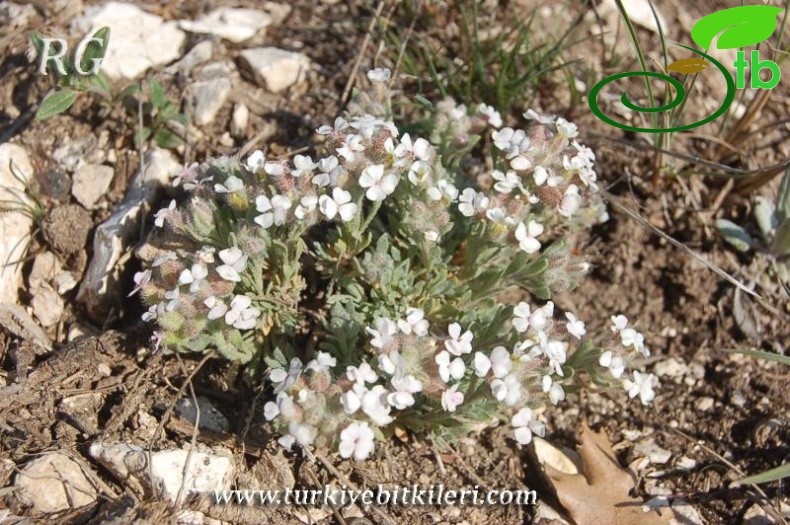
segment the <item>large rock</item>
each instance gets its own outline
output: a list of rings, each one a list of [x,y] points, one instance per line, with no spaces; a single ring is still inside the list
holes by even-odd
[[[178,27],[177,22],[166,22],[160,17],[146,12],[132,4],[112,1],[101,5],[87,8],[85,16],[74,22],[74,29],[81,34],[87,34],[105,26],[110,28],[110,41],[102,68],[106,75],[112,78],[136,79],[149,68],[170,63],[181,56],[181,48],[186,36]]]
[[[22,504],[33,507],[37,511],[41,513],[56,513],[79,508],[93,504],[97,498],[96,490],[88,477],[79,464],[65,455],[55,452],[50,452],[32,461],[17,474],[15,495]]]
[[[0,303],[17,303],[21,277],[21,269],[22,265],[19,261],[24,258],[27,248],[33,219],[23,210],[33,205],[25,193],[26,184],[33,177],[33,167],[25,150],[20,146],[9,143],[5,143],[0,146],[0,202],[0,237]]]
[[[147,207],[151,205],[160,189],[169,183],[170,179],[181,171],[182,167],[168,151],[160,149],[153,149],[145,158],[145,172],[139,170],[129,185],[124,199],[109,218],[95,229],[93,247],[93,256],[76,297],[86,305],[89,314],[96,319],[102,319],[105,314],[110,292],[117,297],[125,297],[129,290],[119,290],[112,286],[117,278],[116,265],[130,244],[137,239],[140,231],[140,222]]]
[[[240,53],[241,58],[247,65],[257,81],[266,87],[270,92],[277,93],[303,80],[310,67],[310,60],[302,54],[271,47],[246,49]]]

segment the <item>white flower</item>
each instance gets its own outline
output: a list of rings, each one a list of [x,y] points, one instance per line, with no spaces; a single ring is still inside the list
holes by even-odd
[[[362,136],[355,134],[348,134],[344,140],[343,145],[336,150],[339,155],[349,162],[353,162],[356,156],[356,152],[364,151],[365,148]]]
[[[332,190],[332,198],[327,195],[322,195],[319,200],[319,209],[327,218],[331,220],[338,214],[343,221],[347,222],[353,219],[357,211],[357,204],[353,203],[350,192],[337,187]]]
[[[333,155],[331,155],[318,161],[318,168],[320,173],[314,176],[312,180],[313,184],[320,187],[324,187],[337,184],[337,181],[342,169],[339,165],[339,160]]]
[[[247,256],[242,253],[240,249],[235,247],[221,250],[218,255],[224,264],[216,268],[217,273],[225,280],[238,283],[241,279],[240,273],[246,269],[247,260]]]
[[[283,163],[278,161],[279,162],[268,162],[264,164],[264,169],[265,173],[271,177],[279,177],[283,175],[285,171],[285,167]]]
[[[504,346],[497,346],[492,351],[490,359],[492,372],[496,378],[502,378],[509,374],[512,368],[512,364],[511,355]]]
[[[256,209],[262,214],[255,217],[254,221],[264,228],[268,228],[273,225],[277,226],[282,225],[292,204],[290,200],[287,196],[279,195],[275,195],[270,199],[264,195],[256,197]]]
[[[477,107],[478,112],[492,127],[497,128],[501,127],[503,123],[500,113],[495,109],[492,106],[481,103]]]
[[[525,302],[520,302],[514,309],[514,317],[512,321],[513,325],[519,333],[525,333],[529,327],[540,331],[546,324],[548,319],[553,316],[554,308],[554,303],[550,301],[545,305],[531,312],[530,305]]]
[[[475,354],[473,362],[473,367],[477,376],[480,377],[485,377],[490,370],[492,364],[490,359],[483,353],[478,351]]]
[[[586,333],[585,323],[577,319],[574,314],[567,312],[565,314],[567,320],[566,327],[569,333],[578,339],[581,339]]]
[[[507,215],[503,209],[499,207],[495,207],[490,209],[486,211],[486,217],[494,223],[503,224],[508,226],[512,226],[516,223],[515,219]]]
[[[374,383],[378,378],[377,374],[367,362],[363,362],[359,367],[349,365],[346,370],[346,374],[349,380],[359,384],[370,383]]]
[[[148,322],[157,318],[165,312],[165,303],[159,303],[149,307],[148,311],[142,314],[141,318],[144,322]]]
[[[167,208],[163,208],[156,212],[155,217],[154,223],[156,227],[162,228],[164,225],[164,221],[172,215],[176,207],[176,201],[172,199]]]
[[[356,413],[361,407],[363,397],[368,391],[367,387],[362,383],[355,383],[351,389],[341,394],[340,399],[345,412],[350,415]]]
[[[627,327],[628,321],[627,317],[621,314],[615,316],[611,316],[611,320],[613,324],[612,329],[611,327],[612,332],[619,332]]]
[[[505,158],[511,161],[510,164],[514,170],[525,170],[530,168],[532,163],[524,154],[534,149],[531,142],[524,130],[514,130],[508,127],[492,133],[492,137],[496,147],[505,153]]]
[[[304,447],[311,445],[317,434],[317,430],[310,425],[301,423],[294,421],[290,421],[288,429],[288,434],[293,437],[294,441],[301,446]]]
[[[545,168],[541,166],[537,166],[533,171],[533,178],[537,187],[547,183],[549,187],[556,187],[564,181],[563,177],[557,175],[553,175]]]
[[[424,319],[424,310],[417,308],[408,308],[406,312],[407,316],[405,320],[398,320],[397,323],[400,330],[405,334],[409,334],[413,333],[420,337],[425,336],[428,332],[429,325],[428,321]]]
[[[532,109],[528,109],[523,115],[523,117],[529,120],[533,120],[545,125],[546,124],[554,124],[556,118],[552,116],[542,115]]]
[[[260,310],[251,306],[251,298],[243,295],[237,295],[231,302],[230,309],[225,315],[225,320],[226,324],[234,327],[240,330],[245,330],[255,328],[257,318],[260,316]]]
[[[179,276],[179,285],[190,284],[190,288],[189,289],[190,293],[194,293],[199,289],[202,282],[208,275],[208,269],[202,264],[196,263],[189,269],[184,269]]]
[[[367,77],[371,82],[380,83],[385,83],[389,81],[391,77],[391,70],[387,68],[375,68],[367,72]]]
[[[562,387],[559,383],[554,382],[550,375],[545,375],[542,379],[542,388],[544,393],[548,393],[549,398],[553,405],[557,405],[561,401],[565,399],[565,393]]]
[[[557,212],[566,217],[570,217],[577,212],[581,205],[581,197],[579,194],[578,187],[574,184],[572,184],[566,189]]]
[[[408,132],[401,137],[400,142],[394,150],[395,157],[406,157],[426,162],[431,160],[431,153],[432,153],[430,144],[425,138],[418,138],[413,142]]]
[[[319,351],[316,356],[316,358],[307,363],[304,370],[312,370],[315,372],[324,372],[337,365],[337,359],[331,355],[323,351]]]
[[[389,394],[387,398],[389,404],[399,410],[403,410],[415,404],[414,394],[422,390],[422,383],[412,375],[407,375],[402,377],[394,377],[391,381],[391,385],[395,391]]]
[[[512,190],[518,188],[523,189],[523,187],[521,179],[515,171],[509,170],[505,173],[495,169],[492,174],[493,179],[497,181],[494,185],[495,190],[501,193],[508,194],[512,192]]]
[[[609,369],[613,378],[620,378],[625,370],[625,361],[621,356],[617,356],[611,351],[604,351],[599,358],[599,364],[604,367]]]
[[[636,351],[640,353],[645,357],[649,357],[650,353],[644,344],[644,336],[632,328],[625,328],[620,331],[622,345],[625,347],[633,346]]]
[[[255,174],[258,170],[262,169],[265,163],[265,155],[261,150],[257,150],[248,156],[244,166],[252,173]]]
[[[295,217],[301,220],[305,218],[308,214],[314,211],[317,205],[319,199],[316,195],[310,194],[302,197],[294,211]]]
[[[545,436],[545,426],[541,423],[533,418],[532,412],[530,408],[524,407],[517,412],[511,419],[511,424],[514,429],[514,435],[517,441],[523,445],[529,444],[532,440],[533,433],[541,437]]]
[[[203,304],[210,309],[206,317],[210,320],[215,320],[220,318],[224,316],[228,311],[228,307],[221,301],[213,295],[205,299]]]
[[[398,352],[397,350],[392,350],[387,353],[379,354],[378,359],[378,365],[381,370],[394,377],[403,377],[405,373],[406,364],[402,356]]]
[[[543,225],[534,220],[530,220],[528,225],[526,225],[522,222],[518,224],[515,234],[516,239],[519,243],[519,248],[529,254],[539,251],[541,247],[541,243],[536,238],[543,233],[544,229]]]
[[[367,188],[366,197],[372,201],[381,201],[389,195],[393,193],[398,183],[398,177],[390,173],[385,173],[383,165],[375,164],[367,167],[363,170],[359,178],[360,187]]]
[[[557,118],[556,125],[559,136],[568,139],[572,139],[578,136],[578,129],[576,125],[562,118]]]
[[[133,278],[136,286],[128,295],[127,297],[130,297],[136,293],[144,287],[150,282],[152,274],[151,269],[138,272],[136,272]]]
[[[393,336],[397,333],[397,325],[391,320],[387,318],[377,317],[374,320],[374,328],[365,327],[365,330],[374,337],[371,341],[371,345],[377,348],[382,349],[390,345],[393,340]]]
[[[464,394],[457,391],[459,385],[456,384],[442,392],[441,403],[444,410],[448,412],[455,412],[457,407],[464,402]]]
[[[334,126],[323,125],[316,130],[317,134],[328,135],[336,131],[340,131],[348,126],[347,121],[342,117],[337,117],[334,122]]]
[[[392,422],[393,418],[389,415],[390,411],[390,407],[387,401],[387,397],[389,393],[382,385],[376,385],[366,392],[362,398],[361,407],[364,413],[375,423],[379,426],[385,426]]]
[[[311,175],[317,166],[317,164],[313,163],[311,157],[307,156],[299,155],[295,155],[294,160],[294,167],[296,168],[291,171],[291,175],[294,177],[299,177],[303,175]]]
[[[242,191],[244,187],[243,182],[241,179],[235,176],[231,176],[226,179],[224,184],[215,184],[214,188],[217,193],[236,193]]]
[[[293,398],[285,392],[280,392],[277,397],[275,402],[267,402],[264,407],[264,416],[269,422],[279,415],[282,415],[284,418],[289,419],[295,414],[295,408]]]
[[[493,396],[499,401],[503,402],[508,406],[513,406],[518,403],[521,397],[521,384],[516,376],[510,374],[502,378],[494,379],[491,383],[491,388]]]
[[[462,379],[465,373],[465,365],[463,361],[460,357],[457,357],[451,361],[450,353],[446,351],[440,351],[435,357],[435,361],[439,368],[439,373],[442,381],[446,383],[450,381],[450,378],[457,380]]]
[[[290,362],[288,371],[282,368],[275,368],[270,371],[269,377],[274,386],[274,393],[277,394],[286,390],[292,386],[299,378],[302,372],[302,363],[300,359],[295,356]]]
[[[564,364],[567,358],[567,343],[556,340],[549,340],[545,332],[541,331],[538,333],[539,341],[539,346],[544,354],[549,360],[549,366],[553,368],[556,374],[560,376],[564,375],[561,365]]]
[[[467,188],[460,194],[458,207],[460,212],[467,217],[472,217],[476,212],[486,210],[490,201],[482,192],[478,192],[471,188]]]
[[[653,385],[656,379],[654,375],[650,374],[643,374],[637,371],[633,371],[633,381],[626,379],[622,382],[628,393],[629,397],[633,399],[638,395],[643,405],[646,405],[654,399],[655,393],[653,389]]]
[[[359,461],[367,459],[374,449],[374,432],[369,426],[367,422],[358,422],[356,421],[349,424],[340,434],[339,452],[341,457],[348,458],[352,456]]]
[[[458,189],[448,180],[442,179],[437,181],[436,185],[428,188],[427,190],[427,194],[430,199],[434,201],[439,201],[444,199],[448,202],[454,202],[458,197]]]
[[[168,301],[165,307],[165,311],[173,311],[177,309],[180,304],[180,291],[178,287],[170,290],[165,293],[165,299]]]
[[[471,342],[473,338],[473,334],[468,330],[462,334],[461,333],[462,327],[457,323],[452,323],[448,329],[448,333],[451,339],[445,340],[444,344],[447,351],[456,356],[472,352],[472,347]]]

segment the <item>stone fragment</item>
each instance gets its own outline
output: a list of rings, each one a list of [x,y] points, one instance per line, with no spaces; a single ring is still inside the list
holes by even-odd
[[[26,186],[33,176],[33,168],[26,151],[20,146],[10,143],[5,143],[0,146],[0,198],[5,204],[0,205],[0,303],[17,303],[19,287],[21,283],[22,260],[26,253],[33,220],[24,210],[33,205],[25,192]]]
[[[43,455],[27,464],[19,473],[16,478],[16,488],[15,495],[24,505],[33,507],[37,512],[48,514],[81,508],[94,503],[97,498],[97,492],[90,480],[79,464],[65,455],[55,452],[51,452]]]
[[[262,32],[272,23],[272,17],[266,13],[255,9],[222,7],[194,21],[183,20],[179,22],[180,27],[189,32],[214,35],[235,43],[241,43]]]
[[[253,48],[242,51],[240,55],[243,61],[251,71],[257,81],[267,88],[270,92],[277,93],[303,80],[310,67],[310,60],[302,54],[271,47]]]
[[[114,175],[114,171],[112,167],[101,165],[85,165],[77,170],[74,175],[71,191],[75,199],[87,209],[93,209],[102,196],[108,191]]]
[[[110,27],[110,40],[106,55],[101,68],[107,76],[113,78],[135,79],[151,68],[169,63],[181,57],[181,47],[187,35],[178,28],[178,22],[167,22],[157,15],[151,14],[130,3],[110,1],[100,5],[86,8],[84,16],[74,21],[74,31],[83,34],[91,33],[103,27]]]

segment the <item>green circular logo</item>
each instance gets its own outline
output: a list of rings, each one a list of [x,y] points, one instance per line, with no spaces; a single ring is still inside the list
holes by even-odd
[[[662,106],[651,108],[641,107],[631,102],[624,91],[621,97],[621,102],[629,109],[642,113],[653,113],[667,111],[681,104],[685,98],[686,92],[681,82],[668,75],[654,72],[627,72],[614,75],[605,78],[593,86],[588,96],[588,103],[594,114],[603,121],[611,125],[628,131],[652,133],[660,133],[682,131],[698,127],[714,120],[724,114],[734,100],[736,91],[735,83],[725,66],[705,53],[681,44],[674,44],[689,50],[708,60],[720,70],[727,84],[727,93],[725,99],[715,113],[698,122],[670,128],[649,128],[633,126],[617,122],[603,113],[597,105],[597,97],[600,91],[606,84],[622,78],[638,76],[659,78],[671,84],[675,90],[675,96],[672,101]]]

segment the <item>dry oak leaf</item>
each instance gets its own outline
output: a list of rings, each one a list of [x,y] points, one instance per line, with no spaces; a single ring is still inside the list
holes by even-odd
[[[582,459],[582,474],[565,474],[548,464],[544,464],[544,469],[555,489],[560,502],[577,525],[660,525],[669,524],[674,517],[670,509],[661,509],[661,514],[654,511],[645,514],[642,507],[644,503],[641,498],[632,498],[628,492],[635,487],[634,478],[630,471],[620,467],[605,433],[595,433],[583,424],[580,435],[580,445],[576,448]]]

